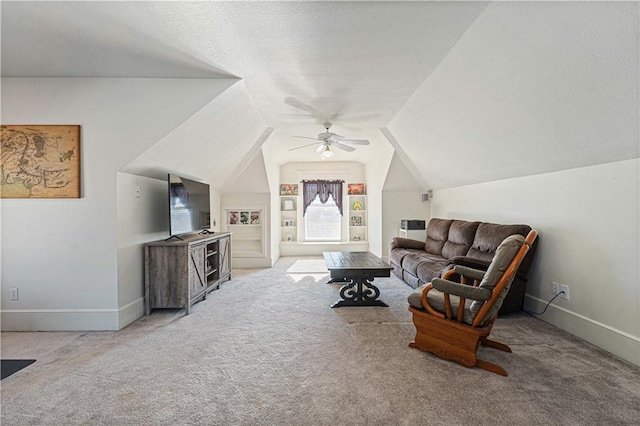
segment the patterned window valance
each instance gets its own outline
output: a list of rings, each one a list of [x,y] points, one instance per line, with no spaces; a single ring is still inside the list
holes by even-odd
[[[305,215],[308,207],[318,195],[322,204],[326,203],[331,194],[342,216],[343,212],[342,203],[342,188],[344,181],[342,180],[302,180],[303,192],[303,215]]]

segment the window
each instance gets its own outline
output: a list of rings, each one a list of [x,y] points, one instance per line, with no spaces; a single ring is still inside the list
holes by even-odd
[[[338,208],[331,194],[326,203],[322,205],[318,195],[308,207],[304,216],[305,228],[305,239],[308,241],[341,241],[341,223],[342,217]]]

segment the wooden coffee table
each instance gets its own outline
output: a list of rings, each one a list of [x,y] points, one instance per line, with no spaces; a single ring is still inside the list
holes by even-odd
[[[391,267],[376,256],[368,252],[323,252],[324,259],[331,278],[329,283],[342,282],[347,282],[340,290],[341,299],[333,303],[330,307],[357,306],[377,306],[388,307],[387,304],[378,299],[381,291],[371,282],[377,277],[390,277]]]

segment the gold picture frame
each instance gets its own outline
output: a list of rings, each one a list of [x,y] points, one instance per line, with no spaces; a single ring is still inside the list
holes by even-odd
[[[1,157],[0,166],[2,170],[0,186],[1,198],[81,198],[80,125],[0,125],[1,137],[0,147]]]

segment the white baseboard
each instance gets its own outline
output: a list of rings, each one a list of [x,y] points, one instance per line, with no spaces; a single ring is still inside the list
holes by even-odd
[[[22,310],[2,310],[1,314],[1,327],[2,331],[114,331],[118,330],[118,310],[102,309],[93,310],[89,309],[71,309],[67,310],[59,309],[49,309],[43,310],[26,309]]]
[[[543,315],[538,316],[538,318],[587,341],[623,359],[636,365],[640,366],[640,338],[561,307],[551,304]],[[525,309],[529,311],[541,312],[548,302],[526,294],[525,299]]]
[[[123,328],[139,318],[143,316],[144,298],[140,298],[119,309],[18,309],[4,310],[0,312],[1,323],[0,327],[2,331],[116,331]]]
[[[232,258],[232,268],[269,268],[272,266],[270,258]],[[233,271],[232,276],[233,278]]]
[[[132,323],[144,315],[144,297],[142,297],[122,307],[118,310],[119,324],[119,329],[121,329]]]

